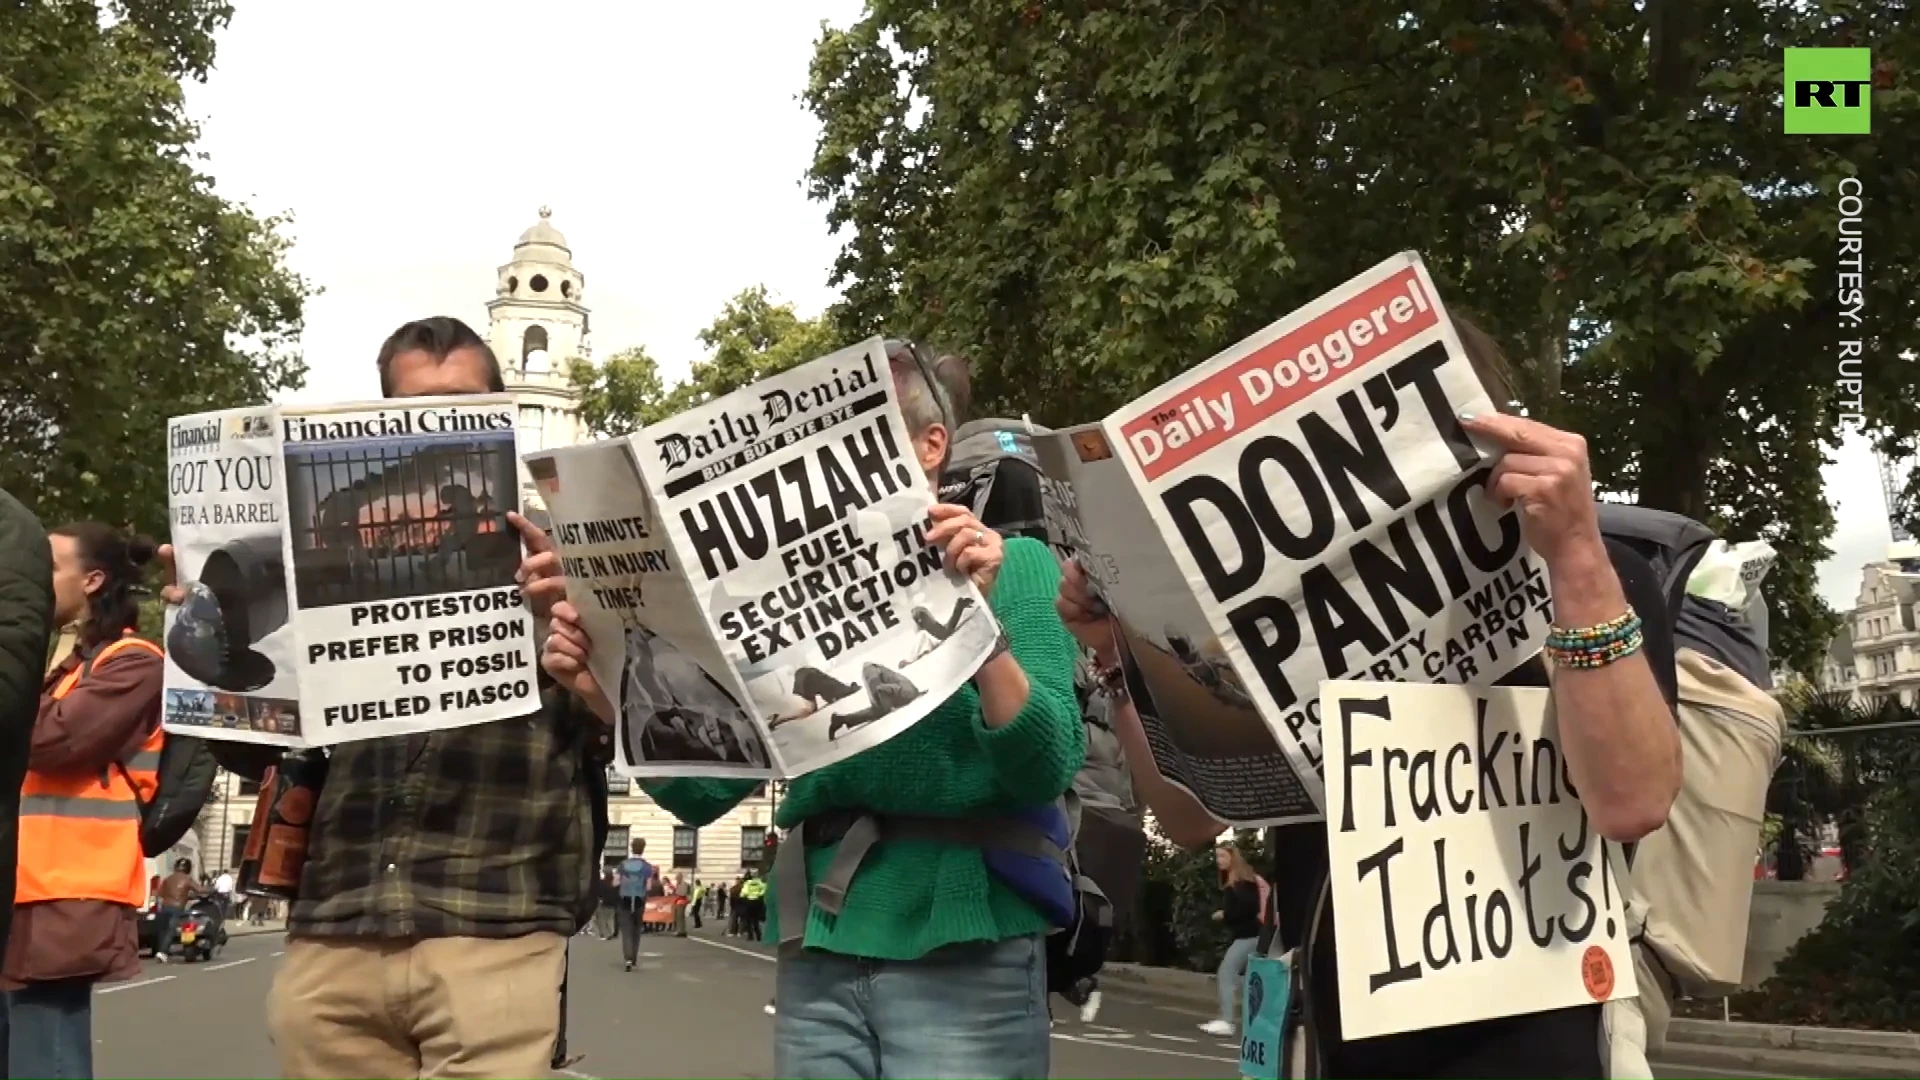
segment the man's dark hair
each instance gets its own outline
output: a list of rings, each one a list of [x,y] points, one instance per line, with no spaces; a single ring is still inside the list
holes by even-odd
[[[934,376],[946,394],[956,425],[967,423],[972,417],[972,404],[970,366],[966,356],[956,353],[940,355],[933,365]]]
[[[477,349],[484,355],[489,369],[489,391],[499,393],[505,390],[503,375],[498,360],[488,344],[470,327],[459,319],[445,316],[437,316],[406,323],[393,332],[383,344],[378,355],[377,364],[383,396],[393,397],[391,368],[394,358],[403,353],[417,350],[426,352],[438,361],[443,361],[451,354],[462,349]]]

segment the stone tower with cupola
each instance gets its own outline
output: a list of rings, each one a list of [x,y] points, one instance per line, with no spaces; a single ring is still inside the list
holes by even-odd
[[[497,268],[496,294],[487,304],[489,323],[487,338],[501,365],[507,390],[518,398],[520,451],[524,452],[578,443],[587,436],[577,416],[578,396],[571,386],[568,367],[591,358],[589,310],[584,303],[584,275],[576,268],[565,236],[551,222],[551,210],[541,207],[538,220],[520,235],[509,262]]]

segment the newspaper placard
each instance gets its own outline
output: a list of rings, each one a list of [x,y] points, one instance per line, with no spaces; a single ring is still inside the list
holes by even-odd
[[[1559,740],[1550,691],[1544,688],[1476,688],[1336,680],[1323,685],[1320,698],[1331,760],[1326,771],[1331,886],[1342,1032],[1357,1039],[1633,997],[1637,991],[1619,880],[1623,851],[1594,831],[1577,797]]]
[[[792,777],[852,756],[902,732],[957,690],[990,654],[999,628],[972,582],[944,568],[942,550],[925,542],[933,496],[901,418],[882,342],[875,338],[697,407],[628,438],[642,493],[626,502],[569,503],[571,455],[551,454],[561,488],[549,511],[582,530],[557,544],[582,579],[569,590],[619,587],[631,567],[607,563],[598,574],[591,560],[618,550],[587,534],[585,523],[635,515],[648,519],[648,542],[667,556],[662,582],[641,581],[647,602],[630,605],[627,618],[653,636],[655,650],[671,648],[686,658],[686,679],[725,693],[752,721],[768,750],[772,776]],[[622,729],[651,724],[664,699],[672,712],[688,708],[679,686],[661,684],[650,696],[622,675]],[[735,764],[678,758],[650,759],[643,749],[621,764],[631,775],[741,775]],[[595,674],[628,669],[627,646],[594,632]],[[598,463],[598,475],[611,476],[615,466]]]
[[[528,469],[552,519],[552,535],[562,555],[570,599],[595,646],[588,666],[617,707],[616,766],[624,773],[646,776],[699,775],[772,777],[773,759],[757,722],[740,703],[748,697],[731,664],[721,652],[666,540],[627,439],[527,454]]]
[[[170,454],[180,454],[177,489],[211,476],[217,488],[175,491],[174,543],[187,600],[170,618],[166,727],[190,735],[303,747],[406,734],[523,716],[538,708],[532,622],[513,580],[520,560],[519,538],[505,519],[518,508],[513,400],[503,395],[245,410],[170,424]],[[252,475],[272,478],[260,511],[221,518],[221,477]],[[236,430],[200,470],[182,441],[211,438],[215,424]],[[270,665],[273,677],[258,687],[259,661],[247,658],[248,640],[274,636],[273,647],[250,646]],[[244,585],[236,587],[226,561],[243,565]]]
[[[1318,819],[1286,808],[1296,787],[1323,807],[1318,685],[1332,678],[1488,684],[1539,651],[1549,626],[1550,598],[1544,567],[1524,545],[1517,514],[1493,504],[1484,494],[1494,459],[1472,442],[1457,418],[1462,411],[1493,411],[1417,254],[1392,258],[1107,418],[1105,430],[1202,612],[1210,633],[1192,644],[1200,655],[1222,654],[1274,735],[1293,776],[1262,780],[1279,794],[1257,819],[1234,818],[1235,825],[1264,825]]]
[[[182,604],[169,610],[165,621],[164,722],[167,729],[233,740],[298,745],[303,737],[298,678],[300,650],[290,621],[281,538],[285,517],[276,410],[262,406],[172,418],[168,426],[169,513],[176,574],[187,595]]]
[[[1312,817],[1317,808],[1300,784],[1288,784],[1294,773],[1235,670],[1220,652],[1205,614],[1101,426],[1094,424],[1034,437],[1046,494],[1055,504],[1048,517],[1065,523],[1070,551],[1116,619],[1130,693],[1161,774],[1188,791],[1214,816],[1224,821],[1255,821],[1284,817]]]

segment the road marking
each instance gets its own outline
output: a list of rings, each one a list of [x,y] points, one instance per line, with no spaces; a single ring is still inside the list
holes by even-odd
[[[699,937],[690,937],[684,940],[695,942],[707,946],[721,949],[771,963],[777,962],[777,958],[765,953]]]
[[[638,956],[648,959],[658,959],[663,958],[664,954],[657,952],[641,952]]]
[[[557,1069],[557,1074],[577,1080],[599,1080],[599,1078],[593,1076],[570,1068]]]
[[[248,957],[241,959],[235,960],[202,968],[201,970],[205,972],[212,972],[231,968],[254,962],[258,957]]]
[[[1095,1040],[1083,1037],[1059,1034],[1052,1034],[1053,1039],[1086,1045],[1110,1048],[1124,1049],[1134,1052],[1142,1052],[1207,1061],[1237,1063],[1239,1059],[1194,1053],[1186,1051],[1166,1049],[1160,1047],[1135,1044],[1118,1045],[1114,1043]]]
[[[270,954],[270,957],[280,957],[284,955],[284,950],[280,951],[275,951]]]
[[[1150,1037],[1167,1041],[1191,1044],[1198,1043],[1199,1040],[1185,1037],[1156,1033],[1149,1033]]]
[[[1087,1027],[1094,1030],[1106,1032],[1124,1032],[1125,1029],[1105,1025],[1093,1024],[1088,1024]]]
[[[1117,1032],[1111,1032],[1089,1033],[1082,1036],[1082,1038],[1105,1041],[1110,1040],[1127,1040],[1133,1038],[1133,1033]]]
[[[165,975],[149,979],[112,986],[99,988],[96,992],[100,994],[108,994],[130,989],[171,981],[177,977],[173,975]]]

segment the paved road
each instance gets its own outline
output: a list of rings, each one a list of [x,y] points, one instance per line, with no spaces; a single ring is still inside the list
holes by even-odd
[[[728,939],[648,937],[640,970],[623,973],[617,944],[577,937],[573,943],[570,1038],[572,1052],[585,1055],[567,1073],[571,1080],[595,1080],[602,1077],[772,1077],[772,1019],[762,1012],[772,990],[773,961],[767,950]],[[285,942],[278,933],[237,939],[212,964],[149,965],[141,980],[102,989],[95,1005],[96,1073],[102,1078],[253,1078],[279,1075],[264,1027],[263,1003]],[[1206,1010],[1110,993],[1096,1024],[1083,1025],[1056,999],[1062,1018],[1054,1030],[1053,1076],[1061,1078],[1236,1078],[1238,1045],[1202,1035],[1196,1028]],[[1726,1074],[1672,1067],[1658,1070],[1664,1079]]]

